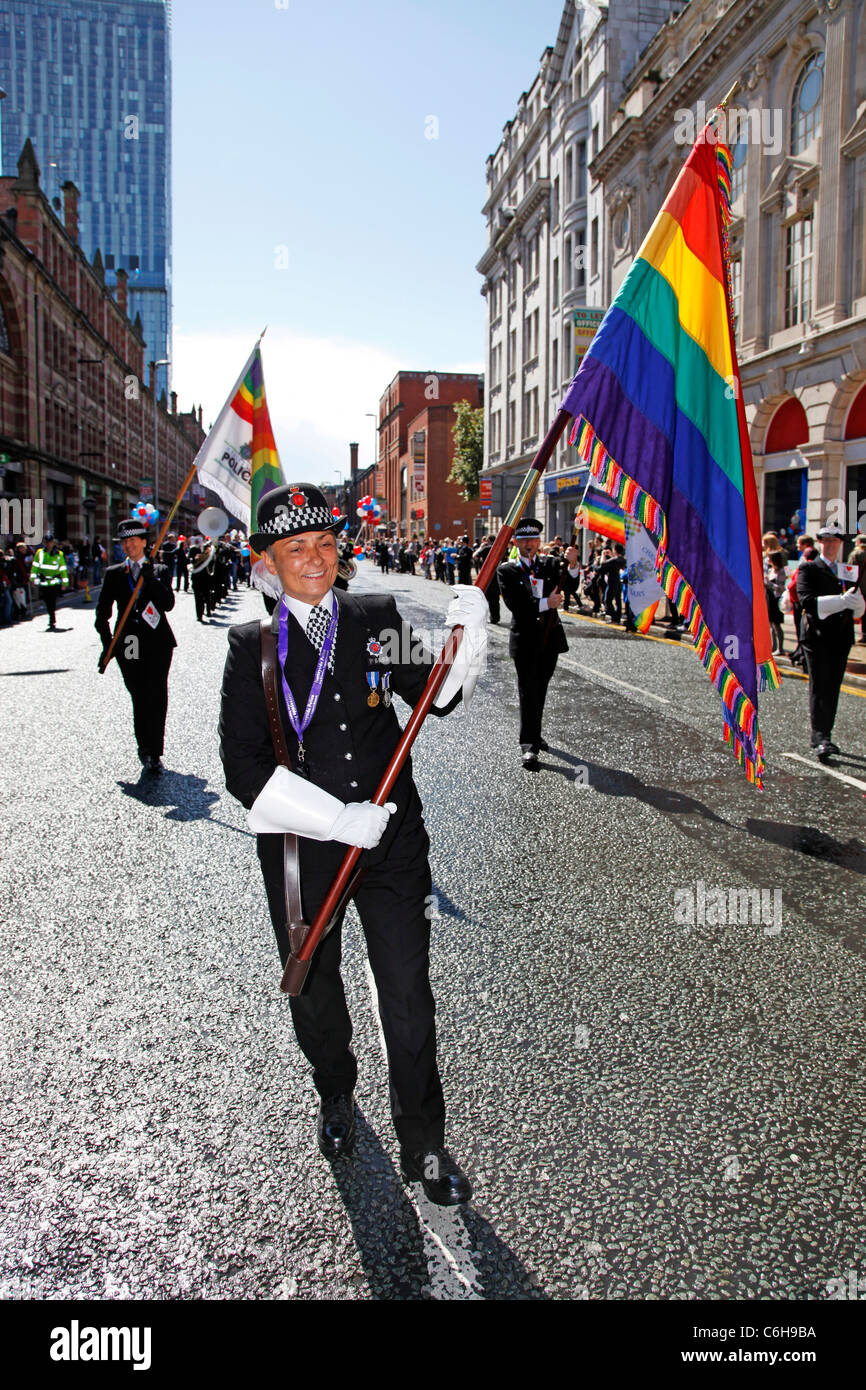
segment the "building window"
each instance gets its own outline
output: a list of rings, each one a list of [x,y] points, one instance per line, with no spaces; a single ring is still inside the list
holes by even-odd
[[[565,162],[565,201],[567,207],[573,200],[573,150],[569,149],[566,155]]]
[[[567,293],[572,289],[572,258],[573,250],[571,236],[565,237],[564,250],[564,266],[563,270],[564,286],[564,292]]]
[[[491,415],[491,429],[490,452],[496,454],[500,451],[501,425],[501,412],[497,411]]]
[[[577,235],[577,242],[574,259],[576,271],[575,286],[576,290],[584,290],[586,282],[586,261],[585,228],[579,228]]]
[[[738,338],[738,333],[742,307],[742,261],[740,256],[731,259],[730,269],[731,269],[732,310],[734,336]]]
[[[598,218],[594,217],[591,222],[590,266],[590,273],[593,278],[598,274],[599,248],[599,229]]]
[[[795,89],[792,112],[791,137],[791,151],[793,155],[803,152],[820,132],[824,61],[824,52],[813,54],[803,67]]]
[[[509,375],[514,373],[516,369],[516,329],[512,329],[509,334],[508,341],[508,351],[507,368]]]
[[[528,258],[527,277],[527,283],[531,284],[537,279],[538,275],[539,234],[536,232],[529,241],[527,247]]]
[[[552,198],[552,211],[551,209],[552,224],[554,227],[558,225],[559,220],[560,181],[558,175],[554,180]]]
[[[526,316],[524,323],[523,352],[525,364],[538,355],[538,329],[539,311],[535,310],[534,312]]]
[[[812,242],[813,222],[811,214],[787,227],[785,232],[786,244],[785,275],[785,326],[789,327],[807,321],[812,315]]]
[[[531,438],[537,436],[538,432],[538,389],[534,388],[524,393],[523,412],[523,418],[524,438]]]
[[[559,257],[553,259],[552,270],[552,307],[557,309],[559,302]]]
[[[563,358],[562,367],[563,377],[569,379],[573,373],[572,354],[572,323],[569,321],[565,323],[563,331]]]
[[[590,157],[593,158],[598,154],[600,146],[599,127],[598,122],[592,126],[591,149]]]
[[[586,141],[579,141],[577,148],[577,193],[576,195],[578,199],[585,198],[586,194]]]
[[[558,340],[554,340],[552,344],[551,365],[551,391],[554,392],[559,388],[559,364],[558,349],[559,347]]]
[[[506,443],[508,447],[513,446],[515,438],[516,424],[516,402],[513,400],[508,403],[507,428],[507,434]]]
[[[748,147],[745,141],[740,141],[732,150],[731,200],[734,204],[745,193],[745,181]]]

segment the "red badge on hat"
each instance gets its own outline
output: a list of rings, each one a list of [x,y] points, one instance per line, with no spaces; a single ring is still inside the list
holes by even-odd
[[[297,507],[303,507],[306,503],[306,497],[304,493],[296,490],[291,496],[291,503]]]

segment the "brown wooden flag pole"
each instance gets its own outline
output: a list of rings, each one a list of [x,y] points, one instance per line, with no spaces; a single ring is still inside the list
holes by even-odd
[[[281,981],[281,991],[297,997],[301,992],[316,948],[334,918],[342,908],[353,886],[356,864],[362,852],[357,846],[347,851],[334,882],[298,949],[290,954]],[[485,591],[490,583],[495,581],[495,573],[511,541],[513,533],[564,430],[572,418],[566,410],[559,410],[536,454],[505,521],[475,581],[475,586]],[[459,648],[463,633],[463,627],[455,625],[431,671],[420,699],[415,706],[373,798],[373,804],[384,805],[405,763],[414,742]],[[306,924],[296,923],[292,927],[302,927]]]
[[[104,673],[110,661],[127,620],[141,591],[143,584],[143,574],[140,573],[127,604],[118,622],[109,644],[100,660],[99,667],[100,673]],[[171,509],[168,513],[152,549],[152,553],[156,555],[185,494],[191,485],[196,475],[196,465],[193,464]]]

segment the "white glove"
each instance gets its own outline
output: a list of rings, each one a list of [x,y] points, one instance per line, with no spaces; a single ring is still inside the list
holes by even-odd
[[[460,625],[467,627],[486,628],[489,621],[489,609],[485,593],[475,585],[458,584],[453,586],[453,595],[445,616],[445,625],[449,627]]]
[[[397,808],[395,803],[387,802],[382,808],[369,801],[347,803],[337,818],[329,838],[350,845],[366,849],[371,849],[377,846],[386,829],[390,816]]]
[[[346,804],[282,765],[277,767],[257,798],[248,814],[248,825],[256,834],[291,833],[318,841],[336,840],[363,848],[372,848],[380,841],[391,812],[397,808],[393,803],[387,803],[387,809],[373,806],[370,802]]]
[[[824,595],[817,598],[816,605],[819,619],[824,619],[835,614],[849,610],[857,617],[861,616],[863,612],[863,599],[858,590],[851,590],[845,593],[836,595]]]

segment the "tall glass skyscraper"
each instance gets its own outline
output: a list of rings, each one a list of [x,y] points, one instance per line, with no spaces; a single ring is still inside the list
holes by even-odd
[[[140,313],[147,346],[146,360],[168,359],[171,336],[170,118],[171,112],[170,43],[170,0],[0,0],[0,86],[7,94],[2,104],[2,173],[13,174],[24,142],[29,135],[42,171],[43,189],[59,208],[61,184],[70,179],[79,187],[80,243],[89,260],[99,248],[109,284],[120,267],[129,272],[129,314]],[[165,368],[159,374],[160,387],[168,384]]]

